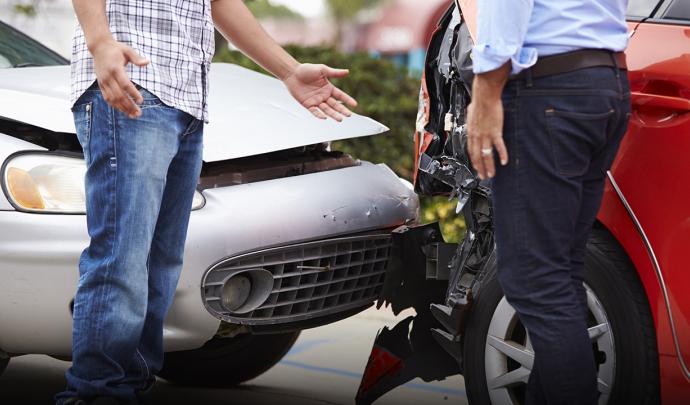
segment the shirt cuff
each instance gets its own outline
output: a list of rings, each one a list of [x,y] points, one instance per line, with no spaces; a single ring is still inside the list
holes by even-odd
[[[485,45],[478,45],[473,48],[472,58],[473,62],[473,70],[475,74],[479,74],[489,72],[498,69],[510,60],[512,64],[512,74],[514,75],[519,73],[523,70],[532,66],[537,62],[538,56],[538,52],[536,48],[527,47],[516,49],[510,49],[506,48],[502,49],[487,44]]]

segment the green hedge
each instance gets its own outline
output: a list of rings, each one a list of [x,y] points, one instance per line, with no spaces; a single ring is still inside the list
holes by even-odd
[[[413,175],[414,145],[413,133],[416,119],[420,81],[418,77],[412,77],[405,68],[400,67],[387,60],[376,59],[365,53],[345,54],[326,47],[306,48],[288,45],[287,50],[302,62],[327,64],[333,67],[350,69],[350,75],[346,78],[335,81],[338,86],[358,100],[359,106],[356,112],[370,117],[388,126],[392,130],[388,135],[361,138],[336,142],[333,147],[361,159],[377,163],[382,162],[390,166],[400,176],[411,180]],[[454,214],[455,201],[449,202],[445,199],[423,199],[423,218],[425,222],[441,220],[446,238],[450,240],[459,240],[464,228],[464,221]],[[225,62],[237,64],[258,71],[263,71],[260,67],[239,52],[221,48],[214,59],[218,62]]]

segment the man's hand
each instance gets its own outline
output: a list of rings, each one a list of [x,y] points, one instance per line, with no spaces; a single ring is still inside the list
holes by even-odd
[[[91,50],[93,57],[96,77],[105,101],[118,110],[126,114],[132,119],[137,118],[142,114],[139,106],[143,101],[143,97],[131,81],[127,75],[125,67],[130,63],[140,66],[145,66],[150,62],[129,47],[113,39],[100,42]]]
[[[502,164],[506,165],[508,161],[508,154],[503,139],[503,126],[504,120],[502,103],[500,99],[494,100],[483,100],[473,101],[468,108],[468,151],[474,168],[478,173],[481,179],[491,178],[495,176],[494,148],[498,151]]]
[[[357,105],[356,100],[331,84],[330,79],[344,77],[348,74],[347,70],[334,69],[323,65],[300,64],[273,40],[261,26],[242,0],[216,0],[211,3],[213,19],[219,31],[239,49],[265,69],[284,82],[290,92],[303,106],[311,111],[318,118],[325,119],[329,116],[337,121],[342,121],[343,117],[349,117],[352,113],[343,103],[353,108]]]
[[[472,96],[473,100],[468,109],[467,125],[468,135],[468,152],[474,168],[482,180],[495,177],[494,148],[498,153],[502,165],[508,165],[508,154],[503,139],[504,112],[501,97],[502,91],[511,69],[512,64],[508,63],[497,70],[475,76]]]
[[[349,70],[339,69],[334,69],[324,65],[301,64],[296,67],[295,71],[284,79],[284,83],[294,98],[317,117],[321,119],[327,119],[327,116],[341,123],[343,117],[350,117],[353,113],[344,105],[346,104],[353,108],[357,106],[356,100],[329,82],[331,78],[342,78],[349,74]]]

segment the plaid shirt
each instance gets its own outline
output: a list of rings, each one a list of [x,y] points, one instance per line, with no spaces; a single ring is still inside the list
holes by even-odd
[[[140,67],[129,64],[126,69],[130,79],[154,94],[166,104],[188,113],[197,118],[208,122],[207,104],[208,78],[211,59],[214,53],[214,27],[211,14],[211,0],[106,0],[106,13],[111,31],[115,39],[131,47],[151,62],[148,66]],[[73,39],[71,73],[71,103],[75,102],[96,80],[92,56],[88,50],[82,29],[78,25]]]

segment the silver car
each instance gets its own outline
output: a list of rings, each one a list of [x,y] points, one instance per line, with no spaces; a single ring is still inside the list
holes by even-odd
[[[390,250],[390,230],[417,221],[420,205],[411,185],[384,165],[360,161],[329,148],[330,141],[382,134],[388,129],[371,119],[355,115],[341,124],[315,119],[291,98],[278,80],[232,65],[214,64],[210,100],[212,123],[205,128],[203,169],[193,206],[182,275],[165,327],[166,365],[161,376],[181,384],[232,385],[252,378],[271,368],[290,349],[301,329],[319,326],[350,316],[372,305],[381,292]],[[68,61],[8,26],[0,23],[0,70],[0,266],[0,373],[11,357],[26,354],[44,354],[68,360],[71,352],[71,303],[77,286],[79,257],[87,242],[83,176],[86,171],[68,103],[69,71]]]

